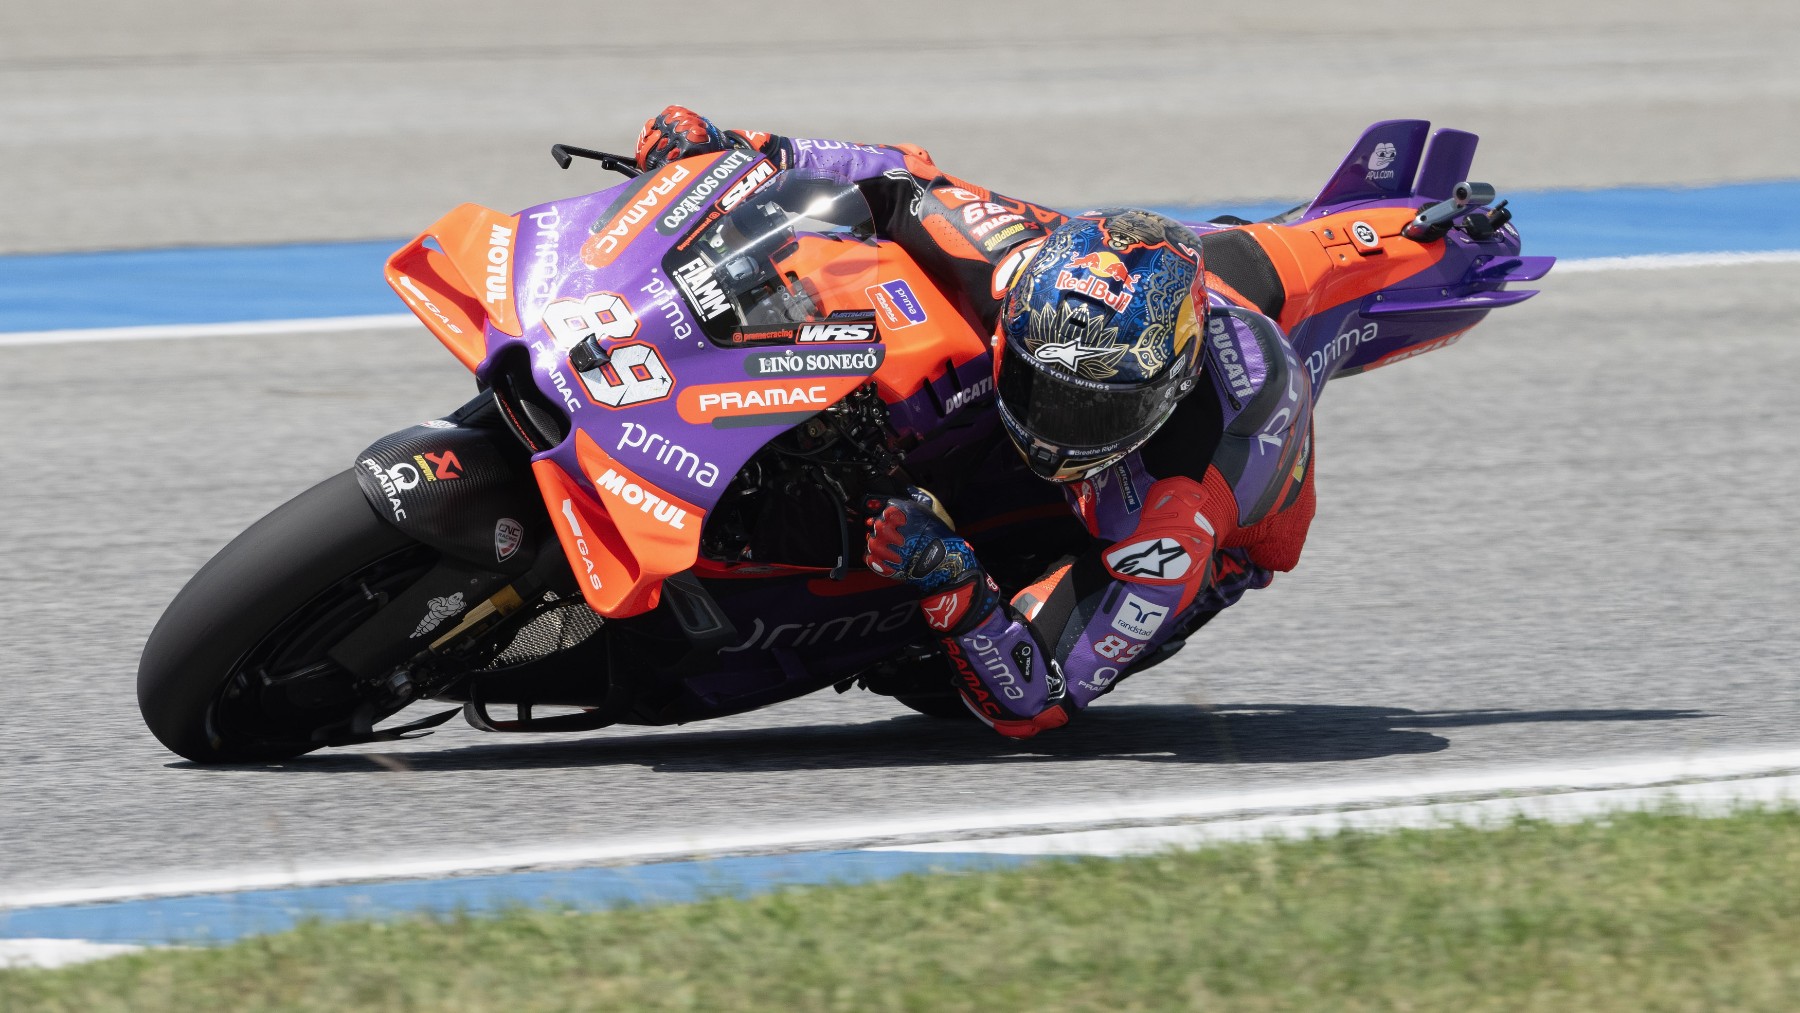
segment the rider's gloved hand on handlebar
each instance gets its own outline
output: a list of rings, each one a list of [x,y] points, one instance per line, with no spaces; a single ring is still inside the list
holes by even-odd
[[[953,532],[930,493],[911,488],[907,497],[868,497],[864,504],[867,520],[866,564],[878,575],[908,582],[920,592],[922,613],[931,629],[950,636],[963,633],[979,624],[1000,605],[999,589],[981,567],[968,543]]]
[[[669,162],[697,155],[726,150],[731,145],[723,132],[706,118],[683,106],[670,105],[659,114],[646,121],[637,143],[635,158],[640,169],[649,170],[661,167]]]

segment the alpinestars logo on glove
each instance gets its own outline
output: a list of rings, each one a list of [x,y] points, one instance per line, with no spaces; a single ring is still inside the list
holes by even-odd
[[[933,630],[944,632],[952,629],[962,617],[972,600],[973,584],[966,584],[961,587],[947,591],[923,600],[921,606],[927,623]]]

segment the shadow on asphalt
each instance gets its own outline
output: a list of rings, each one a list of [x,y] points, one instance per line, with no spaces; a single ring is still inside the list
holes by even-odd
[[[772,772],[1052,762],[1082,759],[1136,760],[1149,763],[1292,763],[1358,760],[1445,750],[1450,740],[1427,730],[1503,724],[1688,720],[1712,715],[1692,710],[1415,711],[1371,706],[1236,704],[1205,707],[1188,704],[1144,704],[1095,707],[1066,728],[1030,741],[1006,740],[968,720],[946,720],[910,715],[883,721],[724,731],[675,731],[608,739],[605,734],[561,741],[496,741],[480,746],[398,754],[317,753],[281,763],[205,768],[300,773],[368,772],[372,764],[421,772],[635,766],[668,773]]]

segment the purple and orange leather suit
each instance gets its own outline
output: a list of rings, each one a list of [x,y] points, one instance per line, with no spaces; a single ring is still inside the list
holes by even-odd
[[[1132,672],[1163,657],[1213,615],[1297,564],[1315,508],[1312,450],[1312,388],[1291,346],[1273,321],[1232,297],[1231,281],[1208,274],[1202,381],[1148,443],[1100,473],[1062,487],[1071,508],[1094,538],[1089,550],[1063,561],[1004,603],[966,549],[920,500],[872,504],[869,563],[876,573],[912,579],[921,588],[926,619],[941,634],[959,691],[972,711],[1004,736],[1027,737],[1061,725]],[[661,161],[706,149],[719,135],[756,149],[781,166],[827,170],[855,181],[872,206],[878,229],[965,298],[965,312],[992,334],[1010,283],[1038,241],[1068,219],[1059,212],[1004,196],[943,173],[923,149],[734,131],[723,134],[690,112],[673,107],[645,127],[638,158]],[[944,545],[914,579],[904,572],[907,546],[916,550],[935,539]]]

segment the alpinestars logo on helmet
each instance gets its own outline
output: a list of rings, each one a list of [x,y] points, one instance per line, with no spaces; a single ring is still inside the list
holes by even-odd
[[[1025,340],[1026,346],[1037,360],[1062,367],[1070,373],[1091,380],[1102,381],[1117,375],[1119,363],[1130,349],[1130,345],[1118,343],[1118,327],[1108,325],[1107,319],[1079,304],[1062,303],[1031,315]]]

